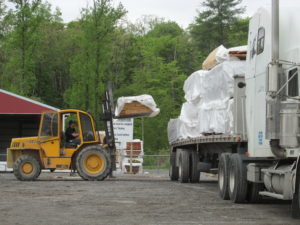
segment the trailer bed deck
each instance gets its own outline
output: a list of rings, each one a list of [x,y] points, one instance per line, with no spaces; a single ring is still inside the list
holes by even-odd
[[[197,144],[206,143],[236,143],[245,142],[245,140],[243,140],[242,135],[228,135],[220,134],[218,135],[205,135],[198,137],[194,138],[190,138],[178,140],[170,143],[171,146],[173,147],[177,147],[181,146]]]

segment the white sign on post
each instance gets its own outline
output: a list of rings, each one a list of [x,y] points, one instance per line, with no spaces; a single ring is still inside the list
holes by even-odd
[[[125,148],[127,142],[131,142],[133,139],[133,130],[134,120],[132,119],[114,119],[113,121],[114,133],[116,145],[117,148]]]

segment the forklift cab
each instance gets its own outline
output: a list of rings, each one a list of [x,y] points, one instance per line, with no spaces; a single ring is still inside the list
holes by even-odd
[[[41,120],[38,140],[39,140],[41,146],[45,153],[49,157],[71,157],[75,151],[79,149],[84,145],[93,144],[98,143],[98,139],[96,135],[94,121],[90,114],[80,110],[69,109],[67,110],[61,110],[57,112],[47,112],[43,113]],[[78,135],[76,144],[71,142],[66,139],[66,131],[69,126],[70,121],[76,122],[75,131]]]

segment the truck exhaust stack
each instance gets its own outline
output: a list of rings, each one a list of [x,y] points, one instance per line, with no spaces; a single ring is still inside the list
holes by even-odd
[[[271,49],[272,55],[272,61],[269,66],[268,71],[269,69],[268,80],[268,91],[272,93],[276,93],[278,90],[278,83],[279,78],[278,75],[279,47],[279,0],[272,0],[272,28],[271,39],[272,45]]]

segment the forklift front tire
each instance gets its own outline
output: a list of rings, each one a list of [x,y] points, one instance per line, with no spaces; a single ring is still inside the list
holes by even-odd
[[[22,181],[32,181],[36,180],[39,176],[41,172],[41,168],[39,163],[37,159],[34,156],[30,155],[21,155],[14,163],[14,169],[13,169],[15,177],[19,180]]]
[[[96,146],[88,146],[80,151],[77,156],[76,161],[76,167],[79,175],[85,180],[103,180],[108,176],[110,172],[111,162],[110,158],[106,151]]]

